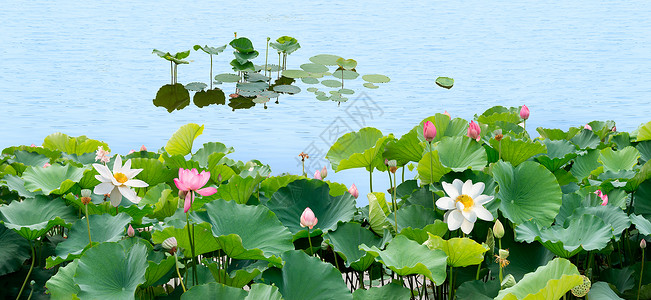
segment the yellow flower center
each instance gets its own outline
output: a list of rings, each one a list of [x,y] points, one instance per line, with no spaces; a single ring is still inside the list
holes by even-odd
[[[461,202],[464,206],[464,211],[469,211],[474,205],[474,200],[469,196],[464,194],[462,195],[461,195],[456,198],[456,202]]]
[[[128,179],[126,175],[122,173],[116,173],[115,172],[114,177],[119,183],[125,183]]]

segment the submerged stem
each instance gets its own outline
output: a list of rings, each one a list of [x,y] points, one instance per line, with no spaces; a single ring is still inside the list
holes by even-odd
[[[16,298],[17,300],[21,298],[20,297],[27,282],[30,276],[34,266],[35,258],[35,251],[31,241],[30,242],[30,247],[32,255],[32,259],[30,268],[24,281],[19,292],[17,297]]]

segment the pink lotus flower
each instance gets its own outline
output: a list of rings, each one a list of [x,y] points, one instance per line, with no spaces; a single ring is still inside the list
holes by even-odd
[[[47,168],[48,167],[52,165],[49,163],[45,163],[43,166],[43,168]]]
[[[446,111],[444,111],[444,115],[448,116],[451,120],[451,115]]]
[[[467,136],[475,140],[478,141],[481,139],[480,133],[481,135],[481,129],[479,125],[473,121],[472,120],[468,127]]]
[[[140,151],[147,151],[147,149],[143,144],[140,149]]]
[[[127,230],[127,235],[130,237],[134,237],[135,235],[135,231],[131,224],[129,224],[129,226]]]
[[[201,188],[207,183],[210,178],[210,172],[204,171],[198,173],[197,169],[187,170],[180,167],[178,178],[174,178],[174,183],[179,190],[185,192],[184,212],[188,212],[194,200],[194,192],[196,192],[203,196],[210,196],[217,192],[217,188],[211,187]]]
[[[523,105],[521,109],[519,114],[522,119],[526,120],[528,119],[530,115],[530,111],[526,105]]]
[[[308,207],[307,207],[302,214],[300,218],[300,223],[301,227],[307,227],[311,229],[318,223],[318,219],[315,216],[312,210]]]
[[[324,166],[321,170],[320,172],[322,179],[325,179],[327,177],[328,173],[326,166]]]
[[[35,144],[31,144],[30,148],[31,147],[36,147],[36,145]]]
[[[359,192],[356,186],[354,185],[356,184],[352,184],[348,191],[349,191],[349,192],[353,197],[358,198],[359,194]]]
[[[591,130],[592,130],[591,126],[588,124],[587,123],[584,127],[584,129]]]
[[[134,149],[133,149],[129,151],[128,154],[128,155],[136,152],[135,151]]]
[[[598,197],[602,199],[602,203],[601,204],[602,206],[606,206],[608,203],[608,196],[607,194],[603,194],[601,190],[600,189],[594,192]]]
[[[423,127],[423,136],[425,137],[426,141],[430,142],[435,138],[437,133],[435,125],[430,121],[426,121]]]
[[[318,170],[316,171],[315,171],[314,175],[314,179],[322,180],[321,174],[319,170]]]

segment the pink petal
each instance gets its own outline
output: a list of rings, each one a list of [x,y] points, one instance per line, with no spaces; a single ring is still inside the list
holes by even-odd
[[[188,192],[186,195],[185,199],[184,208],[184,212],[187,213],[190,209],[192,204],[193,198],[193,194],[192,192]]]
[[[184,191],[188,191],[187,187],[184,185],[182,181],[177,178],[174,178],[173,180],[175,184],[178,189]]]
[[[217,191],[217,189],[213,187],[208,187],[201,189],[197,190],[197,194],[198,193],[203,196],[209,196],[215,194]]]

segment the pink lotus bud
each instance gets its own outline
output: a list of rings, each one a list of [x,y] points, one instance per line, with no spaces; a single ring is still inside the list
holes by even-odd
[[[641,249],[645,249],[646,247],[646,240],[643,238],[640,243],[640,247]]]
[[[314,175],[314,179],[322,180],[321,174],[319,170],[318,170],[316,171],[315,171]]]
[[[43,168],[45,168],[51,166],[51,164],[49,163],[45,163],[43,166]]]
[[[321,170],[320,172],[321,174],[322,179],[325,179],[327,176],[328,172],[326,167],[324,166]]]
[[[134,237],[135,235],[135,231],[131,224],[129,224],[129,226],[127,230],[127,235],[130,237]]]
[[[584,127],[584,129],[591,130],[592,130],[591,126],[588,124],[587,123]]]
[[[388,166],[388,159],[385,158],[384,162],[385,166]]]
[[[448,116],[451,120],[451,115],[446,111],[444,111],[444,115]]]
[[[307,207],[302,214],[300,218],[300,223],[301,227],[307,227],[311,229],[318,223],[318,219],[315,216],[312,210],[308,207]]]
[[[530,115],[530,111],[526,105],[523,105],[520,110],[520,117],[525,120],[527,120],[528,119]]]
[[[610,130],[613,132],[616,132],[617,131],[616,126],[612,126],[614,127]]]
[[[143,144],[140,149],[140,151],[147,151],[147,149]]]
[[[426,140],[426,141],[430,142],[435,138],[437,133],[435,125],[430,121],[426,121],[423,127],[423,135]]]
[[[478,141],[481,139],[480,133],[481,135],[481,129],[479,125],[473,121],[472,120],[468,127],[467,136],[475,140]]]
[[[353,197],[358,198],[359,194],[359,192],[356,186],[354,185],[356,184],[352,184],[350,188],[349,187],[349,192]]]
[[[130,154],[135,153],[135,151],[136,150],[132,149],[127,153]]]

